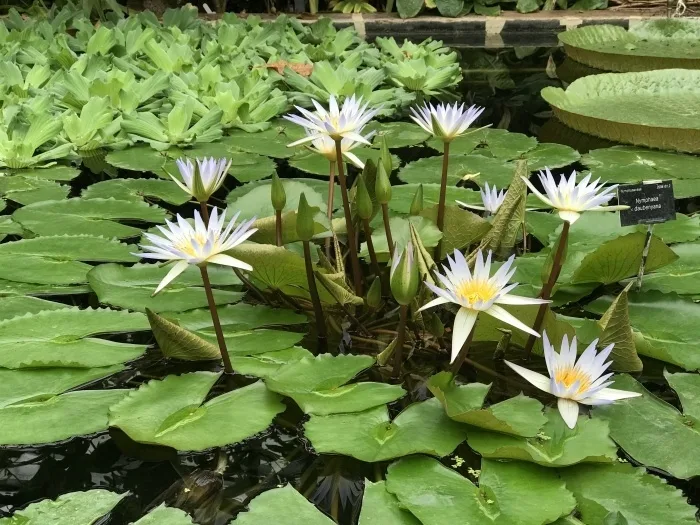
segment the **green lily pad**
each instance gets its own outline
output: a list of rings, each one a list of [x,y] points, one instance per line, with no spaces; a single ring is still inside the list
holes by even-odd
[[[700,243],[686,243],[672,246],[673,251],[678,256],[677,260],[670,264],[649,274],[644,275],[642,286],[642,291],[656,290],[665,293],[675,292],[682,295],[700,295]]]
[[[59,368],[16,370],[0,369],[0,407],[35,400],[45,399],[90,382],[109,376],[122,370],[124,366],[118,365],[96,368]]]
[[[23,205],[27,205],[48,200],[58,200],[65,199],[68,195],[70,191],[70,187],[53,181],[36,178],[29,178],[18,176],[0,177],[0,194],[3,198]]]
[[[253,305],[246,303],[238,303],[233,305],[227,305],[217,309],[221,325],[226,330],[250,330],[263,327],[304,324],[308,321],[307,316],[288,309],[267,307],[263,305]],[[212,327],[211,315],[208,308],[195,310],[169,315],[168,317],[176,320],[183,327],[189,330],[200,330]]]
[[[545,246],[551,245],[550,238],[561,225],[563,221],[556,215],[551,213],[532,211],[526,211],[525,218],[527,232],[535,237]],[[582,218],[588,215],[584,214]]]
[[[105,156],[105,161],[116,168],[140,172],[152,172],[160,175],[164,175],[163,168],[169,157],[163,152],[156,151],[149,146],[143,145],[137,145],[121,150],[111,151]]]
[[[451,453],[465,438],[467,434],[466,426],[453,421],[446,416],[437,398],[422,402],[412,404],[391,421],[387,408],[383,406],[357,413],[322,416],[312,416],[305,426],[305,433],[316,451],[323,454],[341,454],[354,457],[362,461],[371,462],[383,461],[413,454],[425,454],[442,457]]]
[[[500,462],[483,460],[478,487],[464,477],[434,459],[425,457],[403,458],[389,467],[387,477],[387,490],[395,495],[402,506],[406,508],[425,525],[441,525],[447,523],[458,523],[466,525],[481,525],[487,523],[497,525],[521,525],[551,522],[573,510],[575,506],[575,501],[555,472],[530,464],[515,462]]]
[[[390,210],[400,214],[408,215],[410,210],[411,204],[418,188],[419,184],[406,184],[392,187],[392,199],[388,205]],[[446,193],[446,204],[451,205],[455,205],[457,200],[469,204],[482,206],[482,200],[479,191],[461,187],[452,186],[448,186]],[[423,184],[423,197],[424,209],[439,204],[440,183],[436,182],[437,183]]]
[[[258,525],[264,523],[283,523],[287,525],[332,525],[336,523],[317,509],[308,500],[289,485],[267,491],[258,496],[249,504],[248,511],[240,513],[231,523],[231,525]]]
[[[693,374],[663,374],[678,393],[684,407],[683,414],[667,403],[649,393],[642,385],[627,374],[616,377],[614,388],[642,393],[642,397],[621,400],[607,406],[594,408],[593,417],[609,424],[611,437],[632,457],[641,464],[667,472],[676,478],[687,479],[700,474],[700,460],[695,452],[700,444],[699,419],[700,404],[697,400],[700,393],[700,376]],[[660,447],[659,443],[673,443],[673,447]]]
[[[224,333],[225,340],[230,354],[244,355],[247,356],[287,349],[299,343],[304,338],[304,333],[283,330],[260,329],[243,331],[231,330],[225,330]],[[216,335],[214,329],[212,328],[208,330],[198,330],[195,334],[207,341],[211,343],[216,343]]]
[[[0,408],[0,445],[34,445],[57,442],[78,436],[96,433],[107,429],[107,417],[110,407],[125,397],[129,390],[83,390],[35,400],[28,400]]]
[[[700,179],[700,158],[692,155],[627,146],[615,146],[610,148],[595,149],[582,156],[581,162],[593,172],[596,178],[600,177],[602,181],[622,183],[630,182],[634,183],[646,180],[671,179]],[[676,190],[674,181],[674,191]]]
[[[24,315],[0,322],[0,367],[11,368],[39,368],[50,367],[85,368],[109,366],[135,359],[145,351],[146,346],[122,343],[91,337],[100,334],[140,331],[150,329],[146,317],[142,314],[123,312],[105,309],[88,309],[82,310],[76,307]]]
[[[167,507],[163,504],[161,504],[146,515],[133,524],[136,525],[192,525],[194,523],[188,514],[179,509],[171,507]]]
[[[685,495],[681,491],[655,476],[646,473],[644,469],[622,464],[610,465],[580,465],[560,471],[567,488],[575,495],[584,523],[598,523],[605,525],[610,522],[604,519],[611,513],[618,512],[627,518],[629,524],[650,525],[690,525],[696,523],[695,514],[696,508],[687,503]]]
[[[386,481],[381,481],[374,483],[365,479],[364,492],[362,502],[362,507],[359,519],[359,525],[421,525],[420,521],[401,506],[397,498],[386,490]]]
[[[566,125],[578,131],[614,141],[653,148],[693,153],[700,151],[700,126],[697,119],[698,107],[697,89],[700,71],[673,69],[635,73],[608,73],[580,78],[571,83],[564,92],[562,88],[545,87],[540,94],[552,106],[555,116]],[[669,97],[676,101],[683,100],[683,112],[674,111],[675,106],[667,102]],[[680,92],[678,86],[684,86]]]
[[[387,145],[390,149],[400,148],[418,145],[426,141],[431,135],[416,124],[409,122],[389,122],[376,126],[376,133],[374,139],[374,147],[380,147],[383,138],[385,138]],[[368,125],[367,130],[372,128]]]
[[[25,508],[17,511],[10,517],[0,519],[0,525],[43,525],[49,523],[53,525],[92,525],[100,518],[112,510],[128,493],[118,494],[102,489],[96,489],[83,492],[74,492],[61,495],[56,500],[45,499],[29,505]]]
[[[449,417],[456,421],[488,430],[521,436],[530,437],[535,436],[548,420],[542,413],[543,405],[538,401],[521,394],[513,398],[497,403],[486,408],[482,408],[491,385],[476,383],[457,386],[453,381],[450,373],[442,372],[428,379],[427,386],[434,396],[439,399]]]
[[[19,223],[14,222],[10,216],[0,216],[0,240],[4,239],[8,235],[24,236],[24,231]],[[0,207],[4,208],[4,201],[0,201]]]
[[[133,440],[143,443],[167,446],[180,450],[202,450],[240,442],[266,429],[276,414],[285,409],[279,397],[267,390],[262,381],[218,396],[202,404],[212,386],[219,379],[219,374],[208,372],[195,372],[178,376],[171,375],[162,380],[152,380],[140,387],[110,409],[109,424],[122,430]]]
[[[236,371],[245,375],[249,375],[259,377],[264,379],[272,375],[281,367],[292,362],[306,357],[313,358],[313,354],[302,347],[294,346],[294,347],[272,352],[267,352],[252,356],[239,356],[235,355],[231,356],[232,366]]]
[[[548,409],[544,412],[548,420],[536,437],[526,438],[474,429],[469,431],[468,444],[484,458],[495,459],[514,459],[536,463],[548,467],[561,467],[583,462],[596,463],[607,463],[615,461],[617,457],[617,448],[608,435],[608,424],[598,419],[590,419],[580,415],[575,429],[569,429],[556,409]]]
[[[450,155],[466,155],[472,153],[482,153],[486,155],[507,160],[514,159],[536,147],[538,141],[533,137],[529,137],[523,134],[511,132],[503,129],[485,128],[469,132],[453,140],[450,144]],[[443,151],[442,141],[438,139],[433,139],[428,142],[428,145],[441,152]]]
[[[38,235],[59,235],[71,232],[79,232],[90,235],[121,238],[140,235],[141,229],[122,224],[118,220],[125,220],[152,223],[164,223],[166,210],[141,202],[107,199],[83,199],[77,198],[60,201],[46,201],[23,207],[14,212],[13,219],[26,229]]]
[[[190,200],[191,196],[180,188],[175,182],[155,179],[112,179],[99,182],[88,187],[82,194],[82,199],[105,198],[114,198],[120,200],[133,200],[137,201],[155,199],[175,205],[182,205]]]
[[[433,221],[424,217],[416,216],[407,218],[399,217],[394,217],[389,220],[389,225],[392,235],[392,239],[395,245],[396,249],[401,250],[406,246],[410,239],[410,224],[413,224],[418,234],[426,248],[434,248],[442,237],[442,234]],[[390,253],[384,227],[382,226],[374,229],[372,233],[372,240],[374,249],[378,259],[383,262],[388,260]],[[366,243],[362,243],[359,256],[366,259],[369,259],[369,252]],[[456,211],[461,214],[461,209]]]
[[[540,143],[533,149],[524,154],[523,158],[527,160],[527,167],[529,172],[543,170],[546,168],[553,169],[568,166],[580,160],[581,156],[576,150],[566,145],[553,143]]]
[[[511,181],[515,167],[514,163],[507,160],[473,154],[471,155],[450,155],[449,160],[447,181],[450,186],[455,185],[463,179],[472,179],[479,184],[487,182],[500,188],[507,186]],[[398,176],[403,182],[416,184],[420,183],[427,184],[440,184],[442,165],[442,157],[428,157],[407,164],[399,170]]]
[[[208,306],[207,300],[199,269],[192,265],[169,285],[155,296],[153,296],[155,289],[171,268],[170,266],[161,266],[157,264],[138,264],[131,267],[126,267],[116,264],[104,264],[93,268],[86,277],[101,303],[127,309],[145,312],[146,308],[156,312],[171,311],[177,312]],[[241,292],[218,289],[218,287],[236,285],[241,283],[230,268],[210,264],[208,271],[214,291],[214,298],[217,305],[239,302],[245,294]]]
[[[58,165],[54,165],[49,167],[32,169],[31,168],[23,169],[11,170],[9,174],[29,178],[34,178],[47,180],[68,182],[76,178],[81,172],[80,170],[72,166]]]
[[[67,285],[87,283],[87,274],[93,267],[82,262],[69,260],[57,260],[39,256],[20,254],[10,254],[4,255],[0,254],[0,279],[9,281],[50,285]]]
[[[4,297],[0,302],[0,321],[27,314],[32,314],[47,310],[56,310],[70,308],[65,304],[46,300],[35,297],[22,296],[16,297]]]
[[[482,239],[491,229],[491,224],[477,214],[470,211],[461,209],[456,205],[451,205],[447,204],[444,209],[444,221],[442,233],[442,247],[440,257],[443,258],[457,250],[463,250]],[[437,223],[438,205],[422,210],[421,216],[427,218],[436,223]]]
[[[643,337],[643,344],[636,345],[639,354],[677,365],[687,370],[700,370],[700,356],[697,351],[697,336],[694,327],[700,320],[700,305],[674,294],[656,292],[634,293],[630,292],[628,296],[630,321],[632,328],[640,332]],[[601,314],[608,308],[614,298],[609,296],[603,296],[586,306],[586,310]]]
[[[238,188],[235,199],[233,191],[227,198],[230,207],[240,213],[239,220],[246,220],[254,217],[261,218],[276,215],[271,202],[271,182],[250,184],[250,191],[245,193],[241,191],[249,185]],[[324,194],[320,194],[313,188],[303,182],[291,179],[283,179],[282,183],[286,196],[286,203],[283,211],[297,211],[300,196],[304,194],[310,206],[325,210],[327,199]]]
[[[296,139],[289,136],[278,128],[273,126],[270,129],[256,133],[250,133],[240,130],[233,130],[226,141],[235,149],[246,152],[277,158],[287,158],[292,156],[299,148],[287,147],[287,145]]]
[[[0,255],[11,254],[46,257],[61,260],[92,262],[134,262],[138,259],[130,253],[134,248],[115,240],[100,236],[84,235],[58,235],[56,236],[45,236],[0,244]]]

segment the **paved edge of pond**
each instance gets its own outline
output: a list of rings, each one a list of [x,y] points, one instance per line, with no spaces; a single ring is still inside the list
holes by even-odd
[[[409,19],[400,19],[397,14],[388,15],[383,13],[367,14],[348,14],[320,13],[319,16],[331,17],[338,28],[354,26],[358,33],[369,40],[379,37],[387,37],[392,36],[398,40],[406,39],[420,41],[430,37],[441,40],[447,45],[454,47],[480,47],[497,48],[519,46],[558,46],[557,33],[579,26],[599,24],[612,24],[626,28],[645,19],[665,16],[665,9],[648,8],[646,9],[611,9],[595,11],[551,11],[524,14],[506,11],[496,17],[489,17],[474,15],[452,18],[437,16],[421,16]],[[300,21],[312,23],[316,18],[309,15],[301,15]],[[295,16],[293,12],[288,16]]]

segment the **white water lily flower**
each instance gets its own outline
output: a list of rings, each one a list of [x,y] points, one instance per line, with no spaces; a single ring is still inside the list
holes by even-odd
[[[199,202],[207,202],[213,193],[219,189],[224,181],[232,161],[226,158],[216,159],[212,157],[206,158],[200,159],[196,159],[197,167],[189,158],[181,158],[177,159],[176,164],[179,170],[182,180],[182,182],[172,175],[168,174],[176,182],[181,189],[190,195]]]
[[[434,136],[448,142],[465,132],[469,127],[481,114],[485,108],[474,105],[468,108],[455,102],[453,105],[445,104],[432,105],[426,103],[423,107],[412,108],[410,117],[423,129]]]
[[[152,245],[139,245],[143,252],[132,254],[142,258],[175,262],[174,266],[157,287],[153,295],[158,293],[191,265],[201,266],[210,263],[224,265],[251,271],[253,268],[248,264],[224,253],[239,245],[249,238],[257,229],[251,227],[256,218],[241,223],[234,229],[239,213],[234,216],[225,228],[226,210],[219,217],[217,208],[213,208],[207,227],[198,212],[194,212],[194,227],[178,214],[176,218],[177,224],[166,220],[167,228],[157,226],[164,237],[149,233],[143,234]]]
[[[590,183],[591,175],[589,174],[576,185],[576,171],[573,171],[568,179],[563,174],[558,185],[555,181],[549,169],[545,168],[545,172],[539,171],[539,178],[544,188],[546,195],[538,191],[526,177],[521,177],[533,193],[544,203],[558,210],[559,216],[564,220],[572,224],[586,211],[615,211],[628,209],[628,206],[601,206],[613,198],[618,185],[604,187],[604,183],[600,184],[600,178]]]
[[[564,334],[560,352],[556,352],[545,332],[543,336],[543,346],[549,377],[543,375],[507,361],[504,362],[512,369],[536,387],[558,398],[558,408],[567,426],[572,429],[576,426],[579,410],[578,403],[589,405],[599,405],[610,404],[617,400],[641,396],[639,393],[607,388],[613,381],[606,381],[614,374],[605,372],[613,361],[606,362],[615,344],[609,345],[596,355],[597,338],[590,344],[577,360],[577,341],[575,336],[569,345],[568,337]]]
[[[476,263],[472,273],[467,262],[460,250],[455,250],[452,259],[448,256],[449,268],[443,264],[445,275],[435,272],[445,289],[440,288],[428,282],[424,282],[438,297],[422,307],[419,311],[446,303],[455,303],[461,307],[456,316],[453,328],[451,363],[455,360],[473,328],[479,313],[483,312],[532,335],[539,337],[538,333],[523,323],[499,305],[534,305],[552,302],[547,300],[510,295],[509,292],[516,287],[517,282],[508,286],[508,282],[515,272],[515,268],[511,269],[515,256],[512,256],[490,277],[491,258],[492,254],[490,250],[485,262],[481,251],[477,252]]]
[[[337,158],[335,141],[327,135],[316,136],[309,147],[311,150],[322,155],[331,162],[335,162]],[[364,163],[351,151],[363,143],[346,137],[341,140],[341,153],[351,162],[360,169],[364,169]],[[376,133],[373,131],[363,136],[361,127],[357,131],[367,142]],[[315,131],[305,128],[306,136],[315,135]]]
[[[335,98],[331,94],[328,111],[316,101],[312,100],[316,110],[315,113],[295,105],[301,115],[286,115],[284,118],[303,127],[309,132],[306,137],[287,145],[291,147],[311,142],[318,138],[326,136],[333,140],[346,138],[363,144],[372,145],[361,133],[362,128],[377,114],[381,107],[370,109],[367,103],[362,104],[362,98],[356,99],[354,95],[345,99],[340,109]]]
[[[469,208],[486,211],[492,214],[496,213],[504,201],[506,194],[506,190],[502,190],[499,192],[495,186],[489,188],[488,182],[484,184],[484,189],[480,190],[480,195],[484,206],[473,205],[462,202],[458,200],[456,202],[460,205]]]

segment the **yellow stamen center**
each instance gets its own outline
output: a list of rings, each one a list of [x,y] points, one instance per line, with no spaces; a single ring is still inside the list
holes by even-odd
[[[487,281],[478,281],[470,280],[462,283],[456,288],[455,292],[458,298],[470,304],[476,303],[480,301],[487,302],[493,299],[497,292],[497,289]]]
[[[578,387],[575,393],[576,395],[581,394],[588,390],[591,384],[590,376],[585,372],[573,367],[569,367],[565,368],[562,368],[555,370],[554,378],[557,383],[569,389],[573,385],[578,382]]]
[[[198,255],[197,251],[195,246],[201,246],[205,244],[207,240],[206,236],[200,233],[196,233],[192,238],[184,239],[176,245],[177,249],[188,255],[192,257],[197,257]]]

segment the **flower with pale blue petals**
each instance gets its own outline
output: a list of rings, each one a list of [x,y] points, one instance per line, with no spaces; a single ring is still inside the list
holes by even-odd
[[[568,336],[564,335],[559,354],[555,350],[544,332],[543,337],[544,353],[549,377],[543,375],[507,361],[504,362],[519,375],[538,388],[557,397],[560,414],[569,428],[575,428],[579,413],[579,403],[592,406],[610,404],[618,400],[640,396],[640,393],[608,388],[614,382],[609,380],[613,374],[605,372],[613,361],[607,361],[615,344],[608,345],[600,353],[596,353],[597,338],[588,346],[577,360],[577,341],[575,336],[569,344]]]
[[[456,202],[460,205],[469,208],[486,211],[490,214],[496,214],[503,202],[506,195],[506,190],[500,190],[500,193],[495,186],[489,188],[488,182],[484,184],[484,189],[480,190],[481,199],[482,199],[483,206],[473,205],[462,202],[458,200]]]
[[[199,202],[207,202],[213,193],[219,189],[223,183],[231,165],[231,160],[224,158],[216,159],[212,157],[200,159],[196,159],[196,167],[190,158],[179,158],[176,162],[182,181],[169,174],[182,190],[189,194]]]
[[[411,119],[426,131],[435,137],[441,139],[445,142],[449,142],[464,133],[469,127],[483,112],[484,108],[473,105],[469,107],[455,103],[451,105],[447,104],[441,104],[435,105],[426,103],[423,107],[411,108]]]

